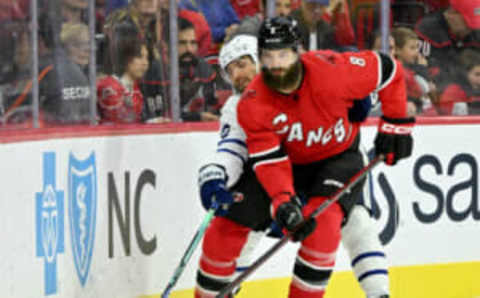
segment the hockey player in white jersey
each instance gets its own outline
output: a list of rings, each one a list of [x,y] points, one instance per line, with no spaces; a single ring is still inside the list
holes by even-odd
[[[205,236],[197,277],[195,297],[212,297],[217,293],[232,279],[234,269],[240,270],[249,264],[252,251],[260,239],[271,226],[271,219],[259,216],[270,204],[268,197],[263,189],[257,181],[249,163],[244,131],[237,122],[236,108],[242,92],[258,72],[257,39],[249,35],[238,35],[222,47],[219,58],[223,74],[231,83],[235,92],[227,101],[221,111],[220,125],[220,137],[214,157],[199,170],[199,186],[203,206],[208,209],[214,199],[222,204]],[[343,244],[349,254],[353,270],[367,298],[384,298],[389,297],[388,269],[384,251],[378,237],[378,231],[367,207],[359,203],[352,208],[342,229]],[[222,242],[216,242],[221,235],[217,232],[226,219],[239,224],[239,230],[244,226],[252,229],[247,241],[240,243],[243,247],[239,256],[234,264],[230,262],[220,263],[211,261],[211,255],[220,251],[214,246]],[[254,204],[249,202],[253,196],[257,200]],[[358,116],[353,109],[352,117]]]

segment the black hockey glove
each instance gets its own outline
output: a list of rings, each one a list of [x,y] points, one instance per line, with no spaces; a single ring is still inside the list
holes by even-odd
[[[378,127],[378,132],[374,143],[376,155],[383,154],[385,157],[385,162],[389,165],[394,165],[401,159],[409,157],[411,155],[413,147],[413,140],[411,134],[415,121],[415,117],[394,119],[382,116],[381,120]]]
[[[300,199],[296,196],[292,196],[289,202],[283,203],[277,207],[276,214],[275,213],[276,220],[281,227],[291,233],[293,232],[292,239],[295,242],[304,240],[308,236],[313,232],[316,226],[316,222],[314,218],[309,219],[308,221],[304,221],[301,209],[301,203]]]
[[[228,208],[231,203],[233,203],[233,198],[231,193],[227,190],[226,185],[228,178],[224,167],[217,164],[208,164],[199,169],[199,174],[198,181],[202,203],[203,207],[207,210],[213,207],[218,208],[215,214],[218,215],[224,215],[228,212]]]

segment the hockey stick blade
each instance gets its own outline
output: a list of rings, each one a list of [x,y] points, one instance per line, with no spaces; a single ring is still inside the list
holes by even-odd
[[[214,217],[215,212],[217,209],[217,204],[214,203],[210,209],[209,209],[207,214],[204,218],[200,226],[196,232],[184,254],[181,259],[179,264],[176,269],[173,275],[162,294],[160,298],[168,298],[172,290],[179,279],[184,270],[194,251],[198,245],[211,221]]]
[[[346,193],[359,182],[376,166],[385,159],[383,155],[379,155],[349,180],[349,182],[340,189],[329,199],[325,201],[310,214],[293,232],[283,236],[281,239],[262,255],[250,266],[219,292],[215,297],[218,298],[227,298],[230,293],[245,280],[279,250],[285,245],[295,232],[297,230],[310,219],[319,215],[327,208],[337,201]]]

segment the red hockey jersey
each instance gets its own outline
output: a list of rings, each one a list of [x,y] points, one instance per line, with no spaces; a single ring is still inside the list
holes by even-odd
[[[401,64],[384,55],[380,55],[371,51],[341,54],[330,51],[306,52],[301,56],[304,72],[303,80],[300,87],[293,93],[286,95],[274,91],[265,85],[261,76],[257,76],[247,88],[237,108],[238,120],[246,134],[249,156],[253,161],[256,175],[272,199],[289,200],[289,194],[294,194],[291,164],[306,164],[322,160],[342,152],[350,147],[358,133],[359,126],[348,121],[348,110],[352,105],[354,99],[362,99],[374,91],[378,91],[384,115],[390,118],[403,118],[407,116],[405,83]]]
[[[100,112],[102,122],[126,123],[141,122],[142,118],[143,100],[143,96],[140,90],[137,82],[133,83],[132,90],[123,85],[119,78],[112,76],[108,76],[98,81],[97,86],[98,102],[99,114]]]

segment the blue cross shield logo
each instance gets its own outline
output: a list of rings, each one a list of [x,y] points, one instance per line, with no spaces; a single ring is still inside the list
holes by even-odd
[[[36,206],[36,256],[44,259],[44,277],[45,295],[51,295],[57,293],[57,255],[64,252],[64,192],[56,189],[56,157],[54,152],[47,152],[43,154],[43,191],[35,194]]]
[[[69,217],[72,249],[76,270],[82,286],[85,286],[89,271],[93,253],[96,223],[97,195],[97,180],[95,160],[95,155],[93,151],[90,156],[84,160],[77,160],[74,155],[70,152],[68,171]]]

